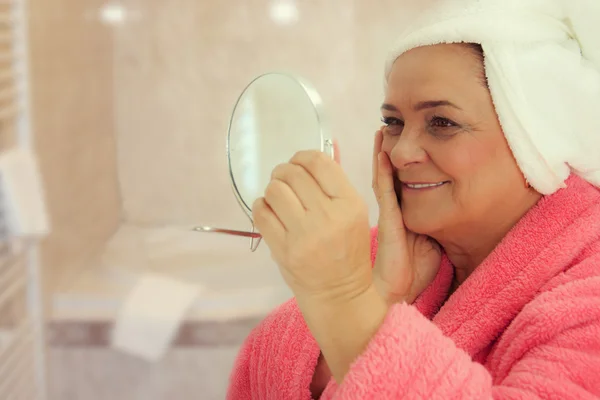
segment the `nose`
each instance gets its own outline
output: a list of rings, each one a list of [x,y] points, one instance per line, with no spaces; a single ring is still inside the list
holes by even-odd
[[[390,159],[395,168],[401,170],[413,165],[421,164],[427,161],[428,155],[420,142],[418,133],[409,131],[405,129],[405,130],[394,145],[390,153]]]

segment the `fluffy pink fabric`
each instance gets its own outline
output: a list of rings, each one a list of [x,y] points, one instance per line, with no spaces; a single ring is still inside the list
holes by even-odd
[[[399,304],[391,308],[384,322],[363,353],[356,360],[340,386],[331,380],[322,396],[322,400],[411,398],[416,399],[529,399],[533,398],[588,399],[600,397],[600,191],[579,178],[572,177],[567,181],[568,187],[542,199],[512,230],[490,255],[445,303],[453,272],[451,263],[446,257],[435,280],[413,305]],[[232,374],[228,398],[237,400],[254,399],[311,399],[309,387],[320,351],[309,331],[295,302],[291,300],[275,310],[252,332],[243,346]],[[376,254],[376,230],[373,234],[373,254]]]

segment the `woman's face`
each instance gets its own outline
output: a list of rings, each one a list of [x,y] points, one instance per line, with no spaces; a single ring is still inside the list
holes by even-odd
[[[469,46],[458,44],[444,44],[414,49],[400,56],[396,61],[389,77],[382,112],[385,125],[382,150],[389,155],[396,172],[396,186],[406,226],[413,232],[430,235],[470,225],[481,226],[482,221],[493,221],[512,210],[528,191],[523,177],[506,142],[493,105],[490,93],[483,83],[483,66],[480,58]]]

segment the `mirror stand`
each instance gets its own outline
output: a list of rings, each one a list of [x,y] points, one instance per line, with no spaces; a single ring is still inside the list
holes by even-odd
[[[255,252],[259,245],[262,237],[255,229],[253,224],[251,232],[235,230],[211,227],[207,226],[197,226],[192,228],[192,230],[197,232],[216,233],[224,234],[243,237],[247,237],[251,238],[251,244],[250,248],[252,252]]]

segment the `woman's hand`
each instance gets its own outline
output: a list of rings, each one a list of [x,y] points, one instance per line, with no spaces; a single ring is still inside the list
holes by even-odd
[[[384,319],[387,312],[387,304],[373,286],[370,253],[370,233],[367,206],[349,182],[340,166],[324,153],[313,151],[300,151],[288,163],[277,166],[263,198],[258,199],[253,206],[254,222],[270,249],[273,258],[277,263],[284,279],[295,295],[297,303],[310,330],[321,350],[334,377],[340,384],[351,363],[363,350]]]
[[[439,244],[425,235],[419,235],[409,231],[405,228],[401,210],[394,182],[394,170],[388,155],[382,151],[383,133],[383,128],[376,133],[375,138],[373,158],[373,189],[379,205],[378,236],[378,250],[375,263],[373,281],[378,291],[386,300],[388,304],[404,301],[411,304],[418,296],[433,280],[438,272],[441,260],[441,252]]]
[[[316,151],[300,151],[288,163],[279,165],[273,170],[272,179],[265,192],[265,196],[253,204],[253,217],[256,225],[270,249],[273,258],[277,263],[284,278],[300,303],[308,299],[319,301],[340,301],[354,297],[371,286],[369,223],[367,206],[350,183],[341,167],[324,153]]]

